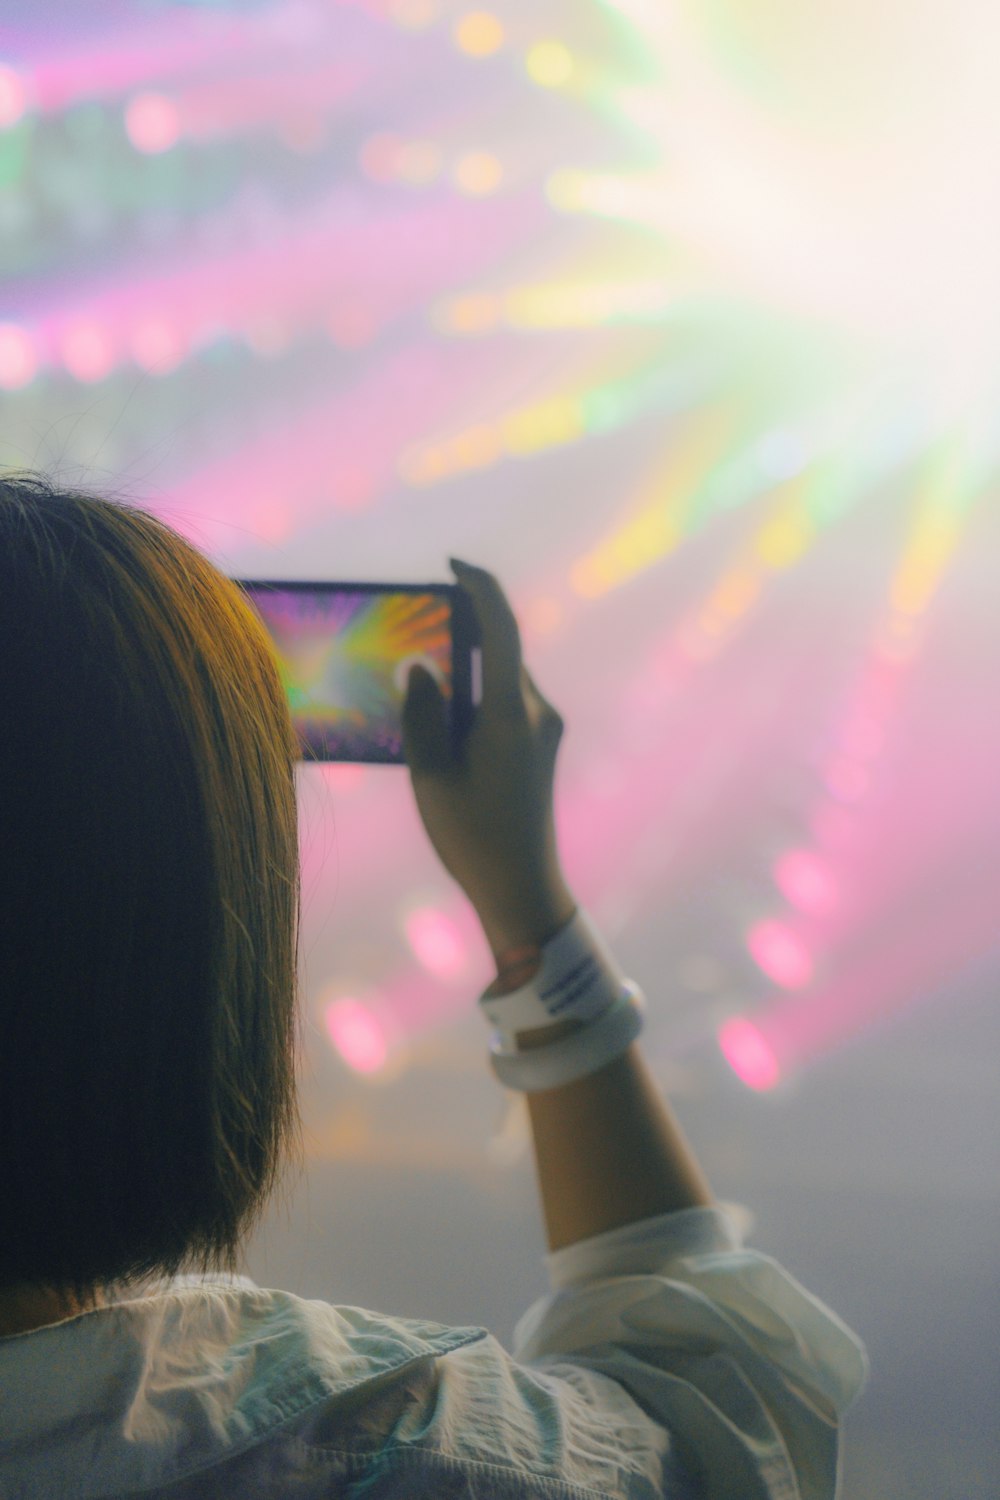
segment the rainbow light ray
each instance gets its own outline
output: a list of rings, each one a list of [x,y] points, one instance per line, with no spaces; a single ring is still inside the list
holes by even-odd
[[[277,388],[317,331],[371,361],[336,394],[306,400],[282,433],[179,471],[169,489],[185,516],[279,541],[339,510],[366,511],[400,479],[412,490],[683,413],[641,485],[598,544],[539,578],[532,609],[555,646],[637,575],[663,567],[712,522],[745,508],[748,533],[680,624],[653,633],[632,676],[598,685],[623,726],[565,785],[567,848],[596,902],[627,892],[635,911],[651,910],[669,884],[725,859],[741,817],[740,772],[764,768],[775,747],[731,652],[792,571],[806,566],[887,477],[920,460],[930,432],[945,438],[940,466],[932,453],[861,690],[884,742],[899,714],[930,604],[959,548],[974,484],[964,460],[947,479],[947,440],[985,376],[976,358],[915,379],[907,396],[922,425],[879,421],[877,368],[886,329],[869,292],[833,278],[831,308],[844,316],[869,363],[840,409],[816,374],[831,348],[816,323],[818,283],[774,253],[776,244],[814,244],[826,224],[802,211],[782,190],[816,159],[734,96],[704,46],[703,15],[653,0],[608,1],[628,62],[550,38],[540,42],[534,17],[429,14],[406,35],[372,4],[257,8],[249,16],[175,14],[56,44],[29,14],[17,24],[30,40],[0,71],[0,118],[7,169],[16,174],[36,125],[89,99],[108,106],[149,172],[176,148],[198,162],[242,140],[312,158],[334,122],[348,130],[375,82],[383,128],[352,150],[353,195],[312,193],[306,211],[282,205],[269,242],[169,259],[150,273],[145,252],[102,281],[71,268],[18,285],[0,320],[0,385],[31,402],[67,372],[83,386],[113,384],[138,368],[186,379],[210,344],[229,341]],[[777,934],[838,934],[819,956],[860,975],[866,928],[890,915],[909,888],[907,862],[944,857],[974,818],[971,775],[957,817],[932,809],[919,847],[898,811],[874,821],[865,836],[818,839],[791,883],[801,899],[809,855],[819,856],[840,894],[834,908],[779,913]],[[509,127],[508,95],[497,106],[486,82],[520,60],[536,96],[585,107],[630,152],[623,168],[566,167],[571,131]],[[459,50],[465,55],[444,102],[411,124],[393,114],[406,83]],[[412,1025],[450,1011],[436,990],[404,975],[387,980],[385,1001]],[[351,874],[367,890],[379,885],[378,850],[397,830],[375,805]],[[761,668],[753,687],[764,703],[804,689],[805,664]],[[856,756],[846,733],[826,776],[844,801]],[[760,331],[744,311],[781,308],[764,368],[755,368]],[[734,709],[675,732],[721,682]],[[896,850],[856,865],[875,834]],[[214,228],[241,234],[239,214],[221,210]],[[879,327],[874,344],[858,329],[859,313]],[[517,258],[522,280],[507,284],[505,262]],[[322,39],[336,36],[337,57],[323,56]],[[913,777],[911,805],[929,796]],[[753,396],[731,398],[741,379]]]
[[[892,713],[898,705],[904,678],[916,660],[921,625],[960,542],[963,526],[981,492],[974,486],[982,455],[970,454],[967,443],[955,438],[940,445],[928,458],[901,555],[891,576],[886,609],[876,631],[876,645],[861,674],[837,743],[832,748],[821,784],[854,804],[865,794],[877,757],[885,750]],[[908,814],[897,815],[895,827],[887,826],[885,817],[869,823],[869,838],[862,840],[858,828],[845,844],[843,829],[834,829],[835,848],[822,850],[825,820],[821,803],[812,816],[819,838],[810,853],[837,884],[838,899],[810,915],[787,898],[787,915],[774,920],[808,954],[819,941],[830,955],[856,948],[878,912],[891,931],[892,911],[923,869],[941,866],[948,842],[956,838],[956,805],[932,797],[920,799],[923,809],[918,833]],[[820,1037],[843,1041],[856,1034],[845,1017],[859,1018],[843,1001],[840,985],[803,997],[799,1004],[778,1003],[752,1019],[755,1038],[766,1042],[775,1081],[780,1077],[779,1056],[787,1067],[792,1040],[809,1034],[813,1056]],[[938,941],[929,943],[927,960],[934,974],[944,973],[933,965],[952,962],[967,939],[978,953],[989,935],[980,918],[964,919],[965,893],[960,904],[946,894],[933,903],[927,924]],[[866,1012],[868,1024],[877,1024],[886,1009],[906,1000],[911,968],[887,960],[880,973],[899,976],[884,996],[883,1005]],[[741,1077],[746,1059],[728,1023],[719,1033],[720,1048]],[[987,786],[972,790],[965,774],[966,830],[972,834]],[[751,953],[769,976],[775,978],[751,931],[748,938]],[[836,1015],[814,1018],[811,1029],[801,1016],[824,1006]],[[864,984],[854,993],[868,994]],[[877,828],[878,844],[870,844]]]

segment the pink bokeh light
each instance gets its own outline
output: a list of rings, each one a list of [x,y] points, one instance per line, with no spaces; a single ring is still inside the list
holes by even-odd
[[[349,1067],[362,1074],[373,1074],[385,1065],[389,1051],[387,1039],[377,1019],[367,1007],[352,997],[344,997],[325,1005],[324,1020],[328,1037]]]
[[[38,359],[31,339],[24,330],[13,324],[0,324],[0,388],[14,391],[30,384],[38,370]]]
[[[837,892],[836,883],[828,866],[817,854],[809,849],[789,849],[778,859],[774,871],[776,883],[788,902],[799,910],[807,913],[820,915],[832,910],[836,904]]]
[[[429,972],[441,977],[454,976],[463,969],[465,962],[465,950],[459,934],[451,920],[439,911],[432,908],[422,908],[410,914],[405,923],[407,939],[417,959]]]
[[[180,112],[176,103],[164,94],[145,92],[134,96],[125,109],[125,128],[134,149],[144,154],[159,154],[172,148],[180,138],[181,128]]]
[[[327,786],[341,794],[348,794],[361,788],[368,779],[368,767],[362,764],[339,762],[325,762],[311,766],[310,770],[316,772]]]
[[[152,317],[140,323],[133,332],[131,343],[132,352],[137,364],[148,373],[156,375],[168,374],[182,362],[187,351],[184,343],[175,327],[164,319]]]
[[[13,126],[22,118],[27,106],[27,91],[21,77],[8,66],[0,65],[0,128],[7,128]]]
[[[809,983],[813,976],[813,960],[804,942],[789,926],[779,920],[766,920],[753,925],[747,936],[747,945],[752,957],[765,975],[782,988],[799,989]]]
[[[92,383],[102,380],[109,374],[115,363],[115,355],[111,340],[107,332],[101,325],[91,322],[81,322],[72,327],[64,337],[62,349],[63,361],[68,372],[82,383]]]
[[[747,1019],[736,1017],[726,1022],[718,1031],[718,1043],[725,1058],[739,1078],[751,1089],[762,1091],[774,1088],[780,1080],[781,1073],[775,1054],[758,1029]]]

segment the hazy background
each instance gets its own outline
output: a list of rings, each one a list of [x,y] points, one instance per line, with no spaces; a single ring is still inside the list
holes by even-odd
[[[845,1427],[845,1500],[987,1500],[998,1483],[998,1078],[1000,943],[998,356],[1000,36],[987,4],[757,0],[519,0],[482,11],[446,0],[200,4],[38,0],[0,14],[0,466],[37,467],[150,506],[235,576],[447,582],[449,552],[493,569],[515,604],[532,673],[565,719],[556,822],[569,883],[651,1001],[645,1046],[721,1198],[746,1210],[750,1243],[777,1257],[867,1340],[873,1380]],[[249,1274],[307,1296],[509,1332],[547,1282],[524,1106],[492,1079],[476,997],[493,975],[473,914],[426,841],[403,768],[302,766],[299,784],[304,873],[302,1102],[311,1161],[288,1216],[276,1209],[249,1252]]]

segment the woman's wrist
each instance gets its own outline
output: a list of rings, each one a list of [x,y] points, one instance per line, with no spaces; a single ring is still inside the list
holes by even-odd
[[[566,886],[556,888],[545,888],[534,896],[526,892],[522,894],[516,910],[479,912],[480,921],[500,974],[541,962],[541,949],[573,919],[579,906]]]
[[[528,983],[541,966],[540,948],[534,959],[504,968],[499,960],[500,971],[496,979],[486,992],[491,998],[508,994]],[[566,1019],[549,1025],[515,1033],[515,1040],[519,1050],[526,1051],[546,1045],[579,1030],[585,1023],[572,1019]]]
[[[529,982],[542,966],[542,948],[574,918],[579,907],[567,887],[547,892],[532,906],[529,916],[505,922],[483,920],[483,925],[497,965],[497,976],[486,993],[492,997],[511,993]],[[569,1019],[514,1034],[520,1050],[530,1050],[547,1044],[580,1029],[584,1022]]]

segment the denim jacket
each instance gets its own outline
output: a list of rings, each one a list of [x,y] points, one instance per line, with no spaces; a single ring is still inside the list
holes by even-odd
[[[530,1306],[516,1325],[509,1353],[486,1328],[446,1326],[262,1289],[246,1277],[177,1277],[144,1294],[0,1342],[0,1500],[221,1500],[230,1496],[256,1500],[416,1500],[605,1500],[832,1500],[837,1490],[839,1420],[868,1380],[867,1354],[857,1336],[770,1257],[744,1247],[735,1217],[718,1205],[654,1217],[577,1243],[546,1256],[551,1292]]]

